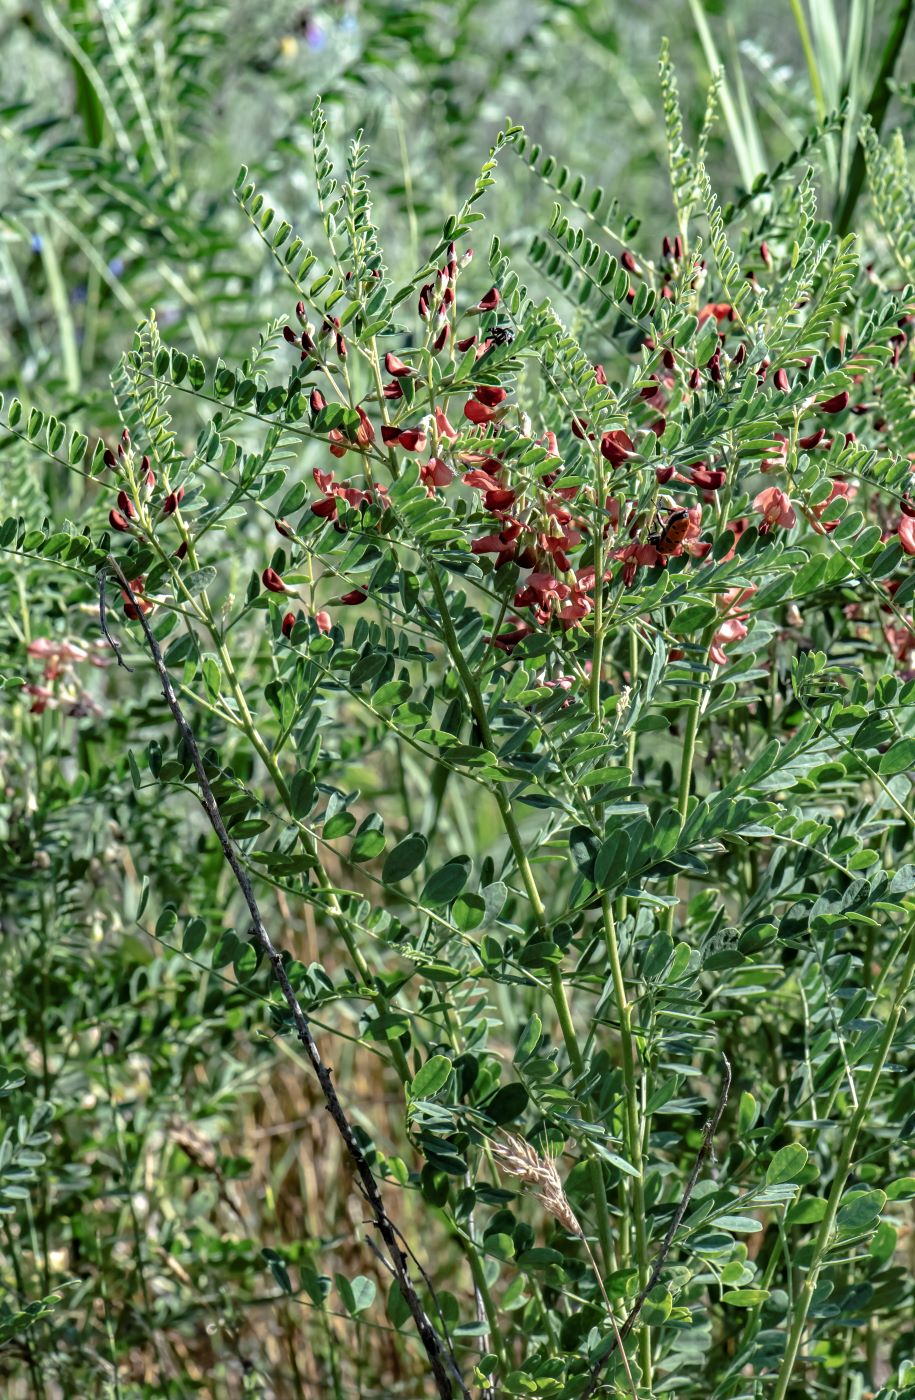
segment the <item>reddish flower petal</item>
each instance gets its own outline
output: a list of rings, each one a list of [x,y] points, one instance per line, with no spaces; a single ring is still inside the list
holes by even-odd
[[[494,416],[494,410],[485,406],[474,399],[469,399],[464,406],[464,413],[465,417],[475,424],[484,424],[489,422]]]
[[[623,465],[634,453],[634,445],[628,434],[623,430],[611,430],[604,433],[601,438],[600,445],[601,455],[615,467]]]
[[[479,386],[474,391],[474,398],[488,408],[496,408],[507,398],[507,392],[506,388],[495,386]]]
[[[274,569],[268,566],[263,572],[261,577],[264,587],[269,591],[277,593],[286,593],[286,587],[282,579]]]

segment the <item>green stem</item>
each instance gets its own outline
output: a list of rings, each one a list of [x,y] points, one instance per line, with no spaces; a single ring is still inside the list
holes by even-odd
[[[902,49],[915,0],[899,0],[867,108],[867,114],[875,131],[879,136],[891,97],[890,81]],[[834,224],[837,235],[844,236],[851,226],[853,216],[864,182],[866,167],[864,147],[858,139],[845,191],[835,214]]]
[[[439,611],[442,632],[446,647],[463,682],[485,748],[495,753],[495,746],[482,693],[464,657],[449,613],[446,595],[434,561],[427,560],[429,578]],[[549,930],[546,910],[509,800],[501,785],[495,784],[493,793],[510,846],[539,930],[545,941],[549,941]],[[572,1018],[561,969],[554,964],[550,973],[550,990],[573,1075],[580,1077],[584,1070],[584,1062]],[[589,1171],[597,1214],[598,1232],[605,1271],[613,1271],[616,1266],[603,1171],[600,1161],[589,1153]],[[587,1122],[594,1121],[586,1104],[581,1110]]]
[[[499,1322],[499,1318],[493,1297],[485,1276],[485,1272],[481,1258],[475,1246],[467,1240],[461,1239],[468,1261],[475,1288],[482,1302],[489,1330],[492,1347],[499,1359],[500,1366],[504,1376],[509,1368],[506,1349]]]
[[[629,1185],[635,1231],[636,1259],[640,1288],[644,1288],[648,1280],[649,1270],[642,1145],[635,1071],[635,1054],[632,1030],[631,1007],[626,994],[611,898],[605,894],[602,898],[602,909],[615,998],[619,1013],[619,1029],[625,1101],[624,1133],[628,1157],[637,1174]],[[639,1330],[640,1359],[644,1379],[650,1391],[652,1380],[651,1331],[644,1323]]]
[[[202,621],[212,640],[237,707],[240,726],[272,777],[281,800],[297,827],[300,843],[314,862],[315,877],[327,900],[328,912],[342,938],[356,971],[373,996],[379,1015],[386,1016],[389,1010],[389,1002],[375,987],[371,970],[354,936],[337,896],[333,885],[322,865],[314,839],[309,831],[294,817],[289,789],[275,756],[258,731],[231,656],[212,610],[206,590],[200,596],[198,604]],[[394,1066],[402,1083],[406,1084],[412,1077],[402,1046],[396,1038],[388,1041]],[[199,568],[194,543],[179,512],[175,513],[176,522],[188,548],[188,557],[194,569]]]
[[[810,1307],[824,1259],[829,1247],[840,1205],[846,1186],[857,1141],[884,1069],[915,974],[915,920],[908,926],[909,950],[899,981],[890,1014],[857,1109],[848,1123],[838,1155],[835,1172],[826,1210],[815,1240],[810,1264],[803,1286],[796,1300],[784,1355],[772,1400],[785,1400],[799,1353]]]
[[[698,690],[689,708],[681,760],[677,808],[681,829],[685,823],[688,810],[698,732],[701,715],[702,690]],[[717,619],[703,632],[701,642],[702,656],[706,657],[718,624]],[[667,910],[666,931],[672,937],[677,905],[672,903]],[[670,882],[670,893],[675,895],[677,876],[673,875]]]
[[[819,121],[823,121],[827,114],[827,107],[818,69],[816,55],[801,0],[791,0],[791,5],[805,58],[816,105]]]

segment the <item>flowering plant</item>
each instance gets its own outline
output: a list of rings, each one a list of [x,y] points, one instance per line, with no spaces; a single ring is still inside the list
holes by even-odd
[[[382,1264],[360,1244],[358,1277],[336,1280],[344,1311],[398,1329],[427,1395],[800,1397],[841,1377],[845,1397],[894,1377],[883,1396],[913,1393],[912,1333],[898,1324],[913,1295],[896,1250],[911,1181],[903,1128],[913,1110],[905,1009],[915,971],[911,778],[915,762],[910,330],[914,307],[878,240],[865,268],[854,236],[835,241],[817,217],[813,176],[787,169],[725,208],[683,136],[672,72],[662,64],[674,202],[673,228],[656,239],[505,125],[470,196],[409,282],[393,284],[374,225],[358,137],[337,186],[319,104],[314,113],[317,189],[328,249],[311,253],[241,172],[236,199],[291,282],[290,307],[239,365],[205,365],[142,324],[115,380],[122,434],[97,445],[13,401],[8,428],[87,480],[89,523],[48,529],[10,519],[0,529],[4,550],[74,572],[74,608],[99,602],[109,658],[102,706],[156,678],[122,740],[136,826],[162,798],[185,813],[197,796],[229,875],[205,905],[146,858],[136,920],[146,933],[241,990],[255,1029],[300,1041],[365,1200]],[[501,160],[520,156],[561,194],[546,233],[533,239],[526,278],[557,285],[561,308],[527,286],[498,236],[481,257],[479,204]],[[73,628],[31,644],[23,703],[35,715],[73,716],[60,671],[89,660],[89,643]],[[395,1094],[403,1110],[385,1137],[327,1059],[334,1036],[352,1035],[375,1056],[379,1096]],[[322,1278],[293,1245],[274,1236],[263,1254],[283,1291],[326,1307]]]

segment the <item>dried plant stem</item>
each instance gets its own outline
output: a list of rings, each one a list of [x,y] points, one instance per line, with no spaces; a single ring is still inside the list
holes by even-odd
[[[454,1385],[442,1344],[423,1307],[408,1268],[407,1257],[398,1240],[398,1233],[385,1208],[376,1182],[336,1092],[331,1069],[323,1061],[305,1015],[288,978],[282,956],[267,932],[253,888],[225,827],[193,733],[178,700],[155,637],[129,583],[116,560],[109,556],[108,563],[137,614],[167,703],[192,760],[197,777],[202,805],[248,908],[256,940],[267,958],[290,1011],[296,1032],[320,1084],[325,1103],[352,1162],[375,1225],[384,1242],[395,1275],[426,1352],[441,1400],[453,1400]]]

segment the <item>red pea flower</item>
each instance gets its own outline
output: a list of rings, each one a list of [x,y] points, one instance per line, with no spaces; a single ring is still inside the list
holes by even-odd
[[[707,303],[699,312],[698,319],[700,325],[712,316],[718,324],[726,320],[733,320],[734,315],[733,308],[730,303]]]
[[[487,408],[496,408],[507,398],[507,392],[505,388],[497,386],[478,386],[474,391],[473,397]]]
[[[406,451],[419,452],[423,451],[426,445],[426,432],[421,428],[407,429],[400,432],[397,439],[401,447]]]
[[[849,402],[849,392],[846,389],[819,405],[821,411],[828,414],[837,414],[845,410]]]
[[[340,597],[339,602],[346,605],[359,605],[366,601],[368,595],[363,591],[357,588],[350,591]]]
[[[434,457],[420,467],[420,479],[426,487],[429,494],[433,496],[435,488],[447,486],[454,479],[454,473],[450,467],[439,458]]]
[[[494,285],[480,301],[475,310],[481,312],[487,312],[495,310],[501,301],[501,297],[498,289]]]
[[[112,528],[119,532],[129,532],[131,527],[127,519],[119,511],[112,509],[109,513],[109,523]]]
[[[268,566],[263,572],[261,577],[264,587],[269,591],[277,593],[284,593],[287,591],[286,586],[279,575],[273,568]]]
[[[291,636],[296,620],[294,613],[288,612],[283,616],[281,627],[282,633],[287,639]]]
[[[726,472],[722,469],[709,469],[700,464],[695,464],[690,470],[690,480],[701,489],[708,491],[717,491],[723,486],[726,479]]]
[[[763,525],[760,532],[766,532],[777,524],[787,528],[793,527],[796,522],[796,514],[786,493],[778,487],[767,487],[754,498],[753,508],[763,516]]]
[[[623,429],[606,431],[602,436],[600,442],[600,453],[615,469],[623,464],[634,455],[634,445],[630,437]]]
[[[395,377],[402,377],[411,375],[414,371],[404,362],[397,356],[389,351],[385,356],[384,364],[386,372]]]
[[[494,417],[494,409],[488,407],[474,399],[469,399],[464,406],[464,416],[475,424],[480,425],[488,423]]]

